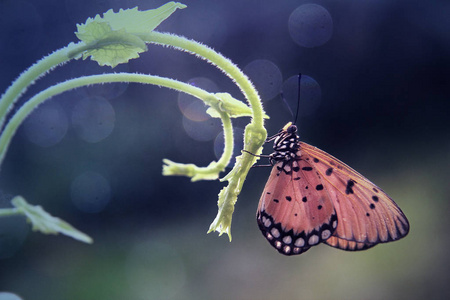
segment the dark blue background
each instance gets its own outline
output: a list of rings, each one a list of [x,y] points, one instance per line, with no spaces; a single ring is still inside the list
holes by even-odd
[[[353,167],[387,191],[396,201],[411,221],[411,233],[404,240],[358,253],[347,253],[321,245],[298,257],[283,257],[273,250],[260,234],[255,221],[255,208],[270,170],[261,168],[252,169],[237,203],[232,226],[233,242],[229,243],[227,237],[205,234],[216,213],[217,195],[223,184],[217,182],[190,182],[187,178],[163,177],[161,173],[162,159],[206,165],[214,158],[213,143],[193,141],[184,132],[176,92],[155,87],[130,84],[122,95],[108,99],[116,113],[115,129],[110,136],[98,143],[91,144],[79,139],[71,127],[61,142],[51,148],[42,148],[29,142],[21,129],[17,132],[0,172],[1,205],[7,207],[9,195],[23,195],[30,203],[37,204],[92,236],[96,242],[91,247],[61,236],[45,236],[39,233],[26,234],[27,226],[19,221],[1,220],[3,236],[12,235],[9,253],[0,262],[0,290],[14,291],[25,299],[285,299],[398,299],[449,298],[448,286],[449,206],[448,172],[450,159],[449,153],[450,7],[449,1],[322,1],[312,2],[326,7],[333,19],[333,35],[325,45],[314,48],[301,48],[290,39],[287,23],[290,13],[305,1],[187,1],[188,8],[176,12],[157,29],[195,39],[214,48],[242,68],[255,59],[268,59],[277,65],[286,79],[300,72],[314,78],[320,85],[322,93],[320,106],[315,113],[298,120],[302,139],[332,154]],[[131,8],[137,5],[143,10],[161,6],[163,1],[43,1],[11,1],[0,1],[0,90],[4,91],[20,73],[42,57],[76,40],[74,25],[109,9]],[[200,76],[213,80],[220,89],[242,99],[238,90],[229,79],[209,65],[185,53],[151,45],[148,52],[128,64],[128,71],[171,77],[183,81]],[[76,209],[70,199],[70,185],[79,172],[93,170],[104,175],[111,186],[111,199],[104,210],[96,214],[84,213]],[[39,80],[24,96],[23,101],[49,85],[77,75],[110,71],[90,61],[73,61]],[[279,99],[275,98],[264,105],[271,118],[267,123],[268,134],[276,133],[291,117]],[[75,91],[54,98],[69,116],[78,97]],[[238,120],[236,124],[243,128],[248,120]],[[15,230],[22,232],[16,238],[10,233]]]

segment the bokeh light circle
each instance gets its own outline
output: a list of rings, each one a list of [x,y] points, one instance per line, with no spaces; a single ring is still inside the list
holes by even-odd
[[[88,171],[79,175],[72,181],[71,188],[71,199],[73,204],[81,211],[88,213],[97,213],[102,211],[110,201],[111,195],[111,191],[110,184],[106,178],[98,173],[92,171]]]
[[[15,294],[8,292],[0,292],[0,300],[22,300],[22,298]]]
[[[234,127],[233,130],[233,137],[234,141],[233,146],[233,153],[232,158],[229,164],[228,163],[228,167],[232,167],[235,163],[235,157],[241,154],[241,150],[243,149],[244,145],[243,139],[244,133],[244,129],[238,127]],[[214,144],[214,152],[217,159],[219,159],[224,151],[224,147],[225,145],[224,140],[224,136],[223,131],[219,133],[215,139]]]
[[[306,75],[301,75],[300,90],[300,102],[298,102],[298,75],[295,75],[286,80],[283,84],[282,88],[284,97],[287,103],[294,116],[296,112],[298,106],[299,108],[299,116],[306,116],[311,115],[316,112],[320,105],[321,101],[321,89],[319,83],[311,77]]]
[[[210,118],[204,121],[197,122],[191,120],[184,116],[182,121],[184,129],[188,136],[197,141],[209,141],[213,140],[222,129],[221,120],[218,118]]]
[[[66,134],[68,127],[68,119],[64,110],[57,102],[51,101],[41,105],[31,113],[25,121],[23,125],[24,132],[27,139],[33,143],[42,147],[50,147],[55,145],[61,141]]]
[[[111,104],[105,99],[101,97],[89,97],[81,100],[74,107],[72,114],[72,124],[78,136],[82,139],[90,143],[96,143],[108,137],[113,131],[115,123],[115,111]]]
[[[183,115],[187,118],[193,121],[206,121],[211,117],[206,113],[207,107],[203,101],[193,96],[189,95],[185,93],[180,93],[178,96],[178,106]],[[202,89],[212,93],[218,92],[218,87],[214,82],[207,78],[200,77],[196,77],[189,80],[187,83],[191,85]]]
[[[326,43],[331,38],[333,31],[333,23],[330,13],[323,7],[316,4],[304,4],[295,9],[291,14],[288,21],[289,32],[294,42],[301,46],[309,48],[320,46]]]
[[[270,100],[279,95],[282,83],[282,75],[280,70],[277,65],[270,61],[262,59],[258,59],[251,62],[244,68],[244,72],[251,80],[259,93],[262,100],[266,101]]]

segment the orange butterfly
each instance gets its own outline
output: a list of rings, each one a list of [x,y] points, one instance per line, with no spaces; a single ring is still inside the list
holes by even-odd
[[[266,141],[274,141],[274,152],[268,157],[273,168],[260,200],[257,211],[257,222],[260,229],[271,245],[284,255],[294,255],[303,253],[311,247],[323,242],[339,249],[352,251],[369,249],[379,243],[394,241],[406,236],[410,230],[407,218],[396,204],[386,193],[360,174],[339,160],[319,149],[300,141],[296,126],[289,122],[279,133],[271,137]]]

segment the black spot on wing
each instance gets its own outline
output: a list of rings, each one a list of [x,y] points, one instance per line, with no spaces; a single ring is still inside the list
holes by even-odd
[[[333,170],[334,169],[330,167],[330,168],[327,169],[325,174],[328,176],[330,176],[332,174]]]
[[[305,195],[302,199],[302,201],[306,203],[307,202],[307,198]]]
[[[372,196],[372,200],[373,198],[374,202],[378,202],[379,200],[380,199],[376,196]]]
[[[277,199],[273,199],[274,202],[279,203],[279,200]]]
[[[353,194],[354,192],[352,188],[353,187],[355,183],[354,181],[350,179],[351,180],[348,180],[345,193],[348,195],[349,194]]]
[[[312,169],[312,167],[303,167],[302,170],[307,171],[311,171]]]
[[[289,201],[293,200],[292,199],[291,196],[286,196],[286,200]]]
[[[323,186],[324,185],[320,184],[316,186],[316,190],[319,190],[317,191],[322,190],[323,190]]]
[[[372,209],[375,209],[375,205],[372,203],[372,205],[371,203],[369,207]]]
[[[320,161],[316,158],[315,158],[312,160],[316,163],[318,163]]]

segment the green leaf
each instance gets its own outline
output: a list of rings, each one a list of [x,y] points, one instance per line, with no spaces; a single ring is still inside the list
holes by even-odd
[[[90,57],[101,65],[107,65],[113,67],[121,63],[126,63],[131,59],[139,57],[139,53],[146,51],[147,47],[145,43],[139,36],[139,34],[150,32],[173,13],[177,9],[182,9],[187,6],[176,2],[170,2],[156,9],[144,11],[138,11],[137,7],[126,10],[121,9],[116,14],[112,9],[103,14],[102,18],[99,14],[94,18],[88,18],[85,24],[77,24],[77,29],[76,36],[86,44],[86,50],[83,54],[83,59]]]
[[[136,34],[139,33],[147,33],[153,30],[163,21],[178,9],[182,9],[186,8],[186,5],[176,2],[169,2],[159,8],[145,11],[138,11],[138,7],[126,10],[120,9],[118,13],[114,13],[112,8],[103,15],[103,20],[109,23],[113,30],[125,29],[127,32]],[[96,15],[96,19],[100,16]]]
[[[121,63],[126,63],[131,59],[138,58],[139,54],[147,50],[146,44],[137,36],[127,34],[123,31],[112,31],[102,36],[102,39],[98,40],[95,44],[91,45],[92,49],[87,50],[83,54],[83,60],[89,57],[99,63],[99,65],[104,66],[104,65],[114,67]]]
[[[45,212],[41,206],[34,206],[27,203],[24,198],[20,196],[17,196],[12,199],[12,203],[20,212],[26,216],[28,221],[32,224],[33,231],[39,231],[45,234],[56,234],[61,233],[65,235],[69,236],[77,240],[87,243],[91,243],[93,242],[92,238],[85,234],[79,231],[66,222]]]
[[[155,29],[159,24],[170,16],[174,12],[178,9],[184,9],[187,5],[175,2],[170,2],[158,8],[145,11],[139,11],[137,7],[125,10],[121,9],[116,13],[111,9],[104,13],[102,18],[100,15],[96,15],[95,18],[88,18],[85,24],[77,24],[78,31],[76,33],[77,37],[87,43],[92,41],[86,41],[78,35],[84,34],[90,31],[89,24],[94,23],[107,23],[112,30],[117,31],[122,29],[131,34],[147,33]]]

